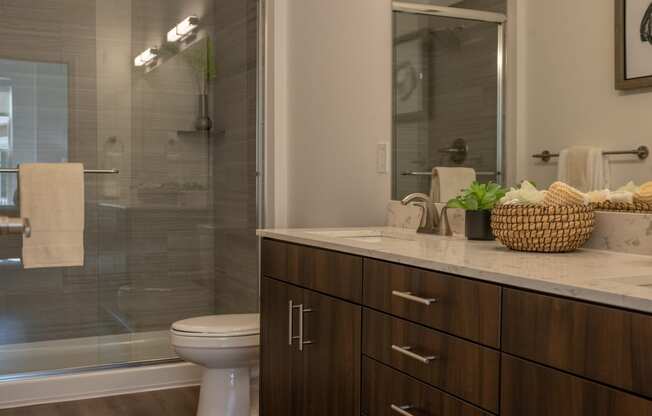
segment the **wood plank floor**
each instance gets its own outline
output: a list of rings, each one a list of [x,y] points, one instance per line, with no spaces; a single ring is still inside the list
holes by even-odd
[[[199,390],[198,387],[165,390],[84,400],[40,405],[10,409],[0,410],[0,416],[195,416],[197,408]]]

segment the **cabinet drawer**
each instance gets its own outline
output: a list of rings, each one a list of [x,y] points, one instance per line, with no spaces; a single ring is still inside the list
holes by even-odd
[[[426,416],[490,416],[481,410],[452,397],[434,388],[428,386],[371,359],[365,358],[363,362],[363,390],[362,413],[367,415],[380,416],[399,416],[403,415]],[[405,407],[405,413],[401,413],[391,407]]]
[[[425,382],[495,413],[498,411],[499,386],[499,361],[500,357],[498,352],[458,338],[440,333],[434,330],[377,312],[365,308],[364,317],[363,353],[373,358]]]
[[[365,259],[364,276],[364,305],[420,323],[443,331],[497,348],[499,346],[500,304],[501,289],[497,286],[445,274],[369,259]]]
[[[506,352],[649,397],[652,397],[652,316],[575,301],[516,290],[505,290],[503,309],[503,348]]]
[[[320,249],[264,239],[262,243],[262,271],[264,275],[300,286],[355,302],[361,303],[362,293],[362,258],[356,256]]]
[[[652,416],[652,402],[642,398],[545,367],[503,354],[502,361],[502,387],[501,416]]]

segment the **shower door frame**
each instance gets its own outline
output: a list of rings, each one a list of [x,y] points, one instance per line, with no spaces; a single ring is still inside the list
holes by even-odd
[[[506,43],[505,32],[507,21],[507,16],[501,13],[433,5],[394,0],[392,4],[392,34],[395,34],[396,20],[394,13],[398,12],[465,20],[497,24],[497,92],[496,137],[496,182],[500,184],[504,183],[504,166],[505,114],[505,47]],[[398,159],[395,151],[397,142],[395,113],[396,115],[395,84],[396,80],[394,73],[395,56],[393,44],[392,61],[392,78],[391,82],[392,88],[392,169],[392,196],[399,197],[397,175],[422,176],[431,176],[431,172],[408,172],[402,173],[398,171]]]

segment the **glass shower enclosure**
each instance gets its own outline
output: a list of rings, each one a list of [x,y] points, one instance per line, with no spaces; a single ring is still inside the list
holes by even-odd
[[[393,66],[394,70],[393,159],[393,199],[398,200],[413,192],[430,193],[432,169],[436,167],[471,167],[475,169],[479,180],[501,182],[503,130],[503,59],[504,29],[506,1],[502,0],[464,0],[460,1],[408,2],[394,2],[394,41]]]
[[[85,176],[85,263],[83,267],[24,270],[21,265],[21,236],[0,236],[0,379],[43,373],[172,360],[176,358],[169,345],[168,330],[173,321],[201,315],[256,312],[258,308],[258,248],[255,233],[261,204],[257,203],[258,165],[257,105],[259,0],[35,0],[31,1],[0,1],[0,168],[12,168],[27,162],[81,162],[88,169],[120,172]],[[20,217],[17,201],[17,174],[1,173],[0,178],[0,216]]]

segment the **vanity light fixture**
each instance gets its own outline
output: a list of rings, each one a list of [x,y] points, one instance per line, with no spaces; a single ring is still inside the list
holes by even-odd
[[[190,35],[198,28],[199,22],[199,17],[193,15],[186,18],[181,22],[171,29],[167,34],[167,41],[171,43],[177,42],[182,40]]]
[[[153,62],[158,58],[159,52],[157,48],[149,48],[140,54],[134,59],[134,66],[139,67],[145,66]]]

